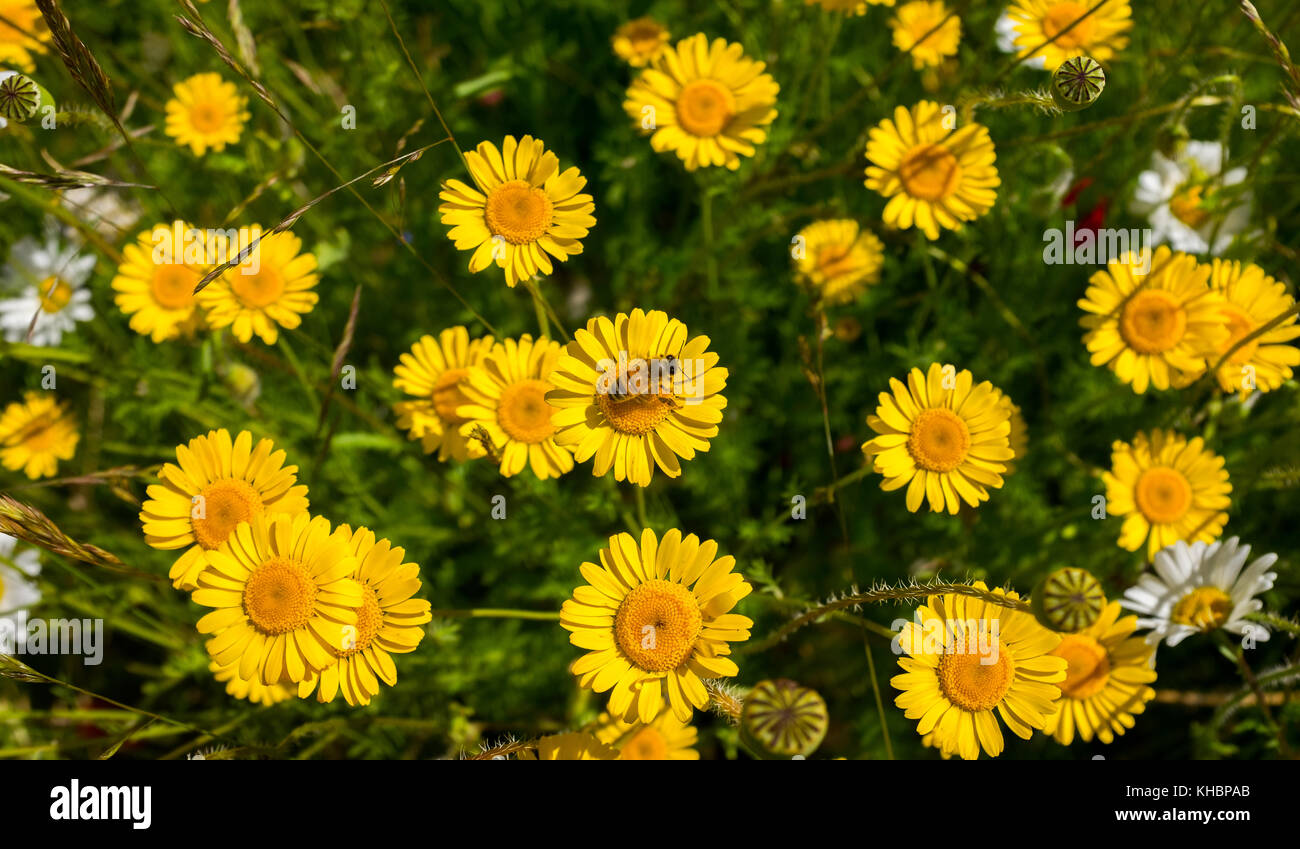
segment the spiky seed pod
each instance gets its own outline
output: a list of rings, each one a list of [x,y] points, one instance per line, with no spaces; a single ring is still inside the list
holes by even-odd
[[[1101,585],[1093,575],[1084,569],[1072,567],[1064,567],[1051,572],[1042,578],[1032,591],[1031,608],[1036,618],[1044,626],[1056,632],[1077,632],[1089,627],[1097,620],[1106,604],[1106,600]]]
[[[1053,73],[1050,91],[1053,100],[1062,111],[1069,112],[1079,111],[1093,104],[1100,96],[1104,89],[1106,80],[1104,71],[1099,63],[1086,56],[1078,56],[1065,61]]]
[[[824,700],[817,692],[787,679],[762,681],[752,689],[745,699],[741,722],[742,737],[759,755],[775,759],[810,755],[816,750],[826,735],[828,724],[828,711]]]
[[[0,117],[20,124],[35,114],[39,107],[41,99],[37,84],[30,78],[22,74],[12,73],[0,79]]]

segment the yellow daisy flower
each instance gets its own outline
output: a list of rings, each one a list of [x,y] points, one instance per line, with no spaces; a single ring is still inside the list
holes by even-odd
[[[1087,331],[1083,338],[1094,366],[1106,366],[1140,395],[1151,385],[1160,390],[1187,385],[1208,368],[1205,358],[1228,337],[1220,295],[1209,287],[1210,267],[1198,264],[1194,257],[1160,246],[1148,260],[1150,267],[1144,276],[1134,272],[1141,267],[1136,256],[1109,262],[1107,269],[1093,274],[1086,295],[1077,305],[1088,314],[1079,321]]]
[[[956,55],[961,39],[961,20],[938,0],[915,0],[899,6],[889,24],[893,32],[893,45],[902,51],[910,52],[914,69],[940,66],[946,57]]]
[[[192,321],[197,304],[193,291],[213,260],[207,240],[201,232],[177,219],[172,225],[161,224],[139,234],[136,241],[123,247],[123,261],[110,285],[117,293],[115,303],[130,319],[131,329],[157,343],[178,337],[185,326]]]
[[[52,36],[34,0],[0,0],[0,67],[7,67],[30,73],[35,69],[33,54],[46,54]]]
[[[1119,545],[1129,551],[1138,551],[1146,542],[1149,558],[1154,558],[1157,551],[1179,540],[1212,542],[1220,536],[1226,521],[1232,488],[1223,458],[1206,448],[1202,437],[1196,437],[1189,441],[1174,431],[1156,430],[1148,434],[1139,431],[1131,444],[1117,440],[1113,445],[1111,470],[1103,474],[1106,490],[1106,509],[1110,515],[1127,516],[1120,530]]]
[[[652,530],[644,529],[639,543],[627,532],[613,536],[600,554],[601,565],[583,563],[579,569],[588,583],[577,588],[561,609],[561,626],[570,631],[570,643],[589,652],[570,666],[580,686],[601,693],[612,690],[607,711],[624,721],[651,724],[666,706],[680,722],[689,722],[695,709],[705,709],[710,700],[702,680],[735,676],[739,669],[729,657],[730,643],[749,639],[751,619],[728,611],[753,588],[735,571],[732,556],[716,557],[719,548],[713,540],[702,542],[694,535],[683,537],[679,529],[668,530],[661,542]]]
[[[1293,308],[1295,301],[1282,283],[1277,282],[1256,265],[1216,259],[1212,260],[1210,286],[1224,298],[1219,308],[1227,323],[1228,335],[1210,358],[1213,365],[1238,341],[1272,319]],[[1278,326],[1239,348],[1215,375],[1224,392],[1239,392],[1243,398],[1256,388],[1263,392],[1273,391],[1293,375],[1292,367],[1300,364],[1300,348],[1288,343],[1300,336],[1297,316],[1291,315]]]
[[[717,435],[727,401],[722,394],[728,375],[727,369],[717,367],[718,354],[708,351],[708,336],[687,337],[687,326],[661,312],[636,309],[630,314],[619,313],[613,321],[603,316],[589,320],[585,329],[578,329],[550,379],[556,388],[546,398],[557,411],[552,421],[557,429],[556,442],[572,449],[578,463],[594,458],[593,475],[603,476],[612,469],[616,480],[647,486],[657,468],[672,478],[681,474],[679,457],[688,460],[709,449],[709,440]]]
[[[1066,679],[1067,661],[1051,654],[1061,643],[1061,637],[1040,625],[1031,614],[956,593],[930,596],[917,610],[917,618],[903,627],[897,642],[907,656],[898,661],[904,672],[891,679],[891,685],[903,692],[894,701],[908,719],[919,720],[916,731],[941,751],[973,761],[982,750],[993,758],[1003,751],[1003,733],[994,714],[995,709],[1012,733],[1029,740],[1033,729],[1044,729],[1060,695],[1057,683]],[[993,592],[1016,601],[1018,594],[994,588]],[[976,589],[988,590],[984,582],[975,582]]]
[[[895,109],[893,120],[885,119],[870,131],[866,152],[868,162],[866,187],[890,199],[882,214],[885,225],[905,230],[915,225],[931,240],[939,238],[939,227],[956,230],[988,212],[996,201],[996,188],[1000,185],[994,146],[986,127],[974,122],[950,130],[944,125],[950,118],[943,114],[938,103],[922,101],[909,110],[900,106]]]
[[[617,750],[596,738],[593,734],[582,732],[568,732],[543,737],[538,741],[536,753],[530,749],[522,750],[518,756],[518,760],[619,760],[619,754]]]
[[[459,462],[484,456],[484,448],[479,441],[462,437],[459,428],[467,421],[457,414],[458,407],[470,403],[459,386],[473,368],[480,366],[495,344],[491,335],[471,340],[464,325],[443,330],[438,338],[426,335],[416,342],[411,351],[400,356],[400,364],[394,368],[394,386],[419,400],[398,402],[394,407],[400,428],[407,430],[409,439],[421,439],[424,453],[438,452],[438,461],[446,461],[450,456]]]
[[[868,416],[867,423],[878,435],[861,446],[876,472],[884,476],[881,489],[888,492],[907,486],[906,509],[915,513],[927,499],[931,511],[956,514],[963,500],[972,508],[989,499],[988,487],[1001,488],[1007,463],[1016,456],[1009,444],[1010,410],[1003,402],[1004,395],[987,380],[975,386],[971,372],[933,363],[926,374],[914,367],[909,374],[907,385],[896,379],[889,380],[892,393],[881,392],[876,414]]]
[[[293,232],[285,231],[262,238],[244,262],[229,269],[200,292],[197,297],[206,314],[207,321],[214,330],[229,327],[239,341],[247,343],[255,333],[266,345],[276,344],[280,328],[293,329],[301,325],[301,316],[314,308],[320,298],[313,290],[318,282],[316,256],[301,252],[302,241]],[[258,225],[248,230],[248,241],[251,245],[263,232]]]
[[[228,431],[222,428],[190,440],[188,445],[177,445],[177,464],[166,463],[159,472],[160,483],[147,487],[147,499],[139,515],[148,546],[163,550],[186,549],[173,564],[168,575],[178,589],[193,590],[198,575],[206,565],[206,554],[227,542],[237,525],[261,514],[305,514],[308,508],[307,486],[296,484],[296,466],[284,466],[285,451],[274,451],[271,439],[261,439],[254,448],[251,433],[242,430],[233,441]]]
[[[581,192],[587,183],[576,166],[560,173],[558,156],[546,150],[544,142],[526,134],[520,141],[507,135],[500,150],[490,142],[479,143],[477,150],[464,153],[475,187],[453,179],[444,182],[439,196],[444,202],[439,208],[442,223],[451,227],[448,236],[458,250],[473,250],[468,269],[475,274],[493,263],[504,270],[509,288],[538,274],[551,275],[554,269],[550,256],[562,262],[583,251],[582,240],[595,225],[593,197]]]
[[[1083,631],[1063,635],[1061,643],[1051,654],[1067,660],[1066,678],[1058,684],[1062,693],[1058,712],[1048,718],[1043,730],[1063,745],[1070,745],[1076,733],[1086,743],[1094,738],[1107,745],[1134,725],[1134,716],[1143,712],[1156,692],[1149,685],[1157,679],[1152,663],[1155,646],[1147,644],[1144,638],[1132,636],[1138,626],[1135,614],[1119,618],[1121,604],[1112,600],[1093,625]]]
[[[9,403],[0,416],[0,460],[6,469],[13,471],[21,470],[31,481],[56,474],[58,461],[73,459],[79,438],[79,432],[66,404],[58,401],[49,393],[31,391],[24,394],[24,401]]]
[[[1020,56],[1042,57],[1047,70],[1052,71],[1069,58],[1087,56],[1103,63],[1127,46],[1128,38],[1122,34],[1132,28],[1131,9],[1126,0],[1116,0],[1100,4],[1086,0],[1013,0],[1007,11],[1016,33],[1015,44]]]
[[[620,760],[700,760],[699,752],[693,748],[698,741],[698,730],[677,718],[671,711],[665,711],[652,722],[648,724],[626,722],[607,713],[602,713],[597,721],[596,737],[603,742],[617,748]]]
[[[393,547],[387,539],[376,541],[375,533],[360,527],[354,533],[347,524],[339,526],[339,531],[350,538],[350,547],[358,565],[350,576],[362,586],[363,603],[358,610],[355,629],[344,634],[349,639],[343,646],[329,646],[328,651],[337,659],[318,673],[309,673],[298,685],[298,695],[305,699],[315,690],[318,702],[329,703],[339,691],[350,706],[368,705],[382,683],[396,687],[397,673],[391,654],[413,652],[424,636],[423,625],[432,619],[429,601],[412,598],[421,586],[418,564],[404,562],[406,551],[400,547]]]
[[[243,679],[238,676],[238,662],[223,667],[211,660],[209,667],[217,681],[226,683],[226,693],[236,698],[246,700],[254,704],[269,706],[293,698],[293,689],[283,684],[279,683],[268,686],[256,678]]]
[[[879,280],[883,259],[883,244],[871,231],[862,229],[856,221],[849,219],[819,220],[803,228],[797,236],[798,249],[795,253],[795,269],[798,280],[829,304],[850,303]]]
[[[659,55],[670,39],[670,33],[665,27],[653,18],[647,16],[628,21],[619,27],[612,39],[614,53],[633,67],[642,68]]]
[[[247,110],[247,99],[239,94],[235,84],[224,80],[216,73],[199,73],[173,86],[175,96],[166,103],[166,134],[176,139],[179,145],[189,147],[195,156],[202,156],[209,150],[220,153],[229,144],[237,144],[250,114]]]
[[[840,12],[846,15],[862,15],[866,13],[868,5],[877,5],[894,6],[896,0],[804,0],[805,5],[818,5],[827,11]]]
[[[329,520],[304,514],[269,516],[262,512],[239,524],[226,542],[207,554],[207,564],[200,573],[191,599],[202,606],[214,608],[197,622],[198,632],[213,636],[206,644],[210,657],[223,667],[238,663],[238,677],[259,680],[262,684],[297,683],[337,662],[332,649],[347,647],[355,638],[361,609],[365,600],[363,586],[351,577],[358,565],[346,529],[331,531]]]
[[[563,352],[561,344],[544,337],[535,341],[525,333],[518,340],[508,339],[494,345],[479,367],[473,367],[459,385],[468,403],[458,406],[456,413],[464,422],[460,429],[461,436],[481,442],[480,437],[485,433],[503,476],[513,476],[528,466],[539,479],[558,477],[574,468],[573,453],[556,442],[555,410],[546,400],[547,393],[553,390],[552,373]]]
[[[770,75],[762,72],[766,63],[745,58],[742,45],[717,38],[710,44],[706,34],[699,33],[663,50],[628,88],[623,108],[644,133],[651,133],[651,147],[655,152],[674,151],[690,172],[700,167],[725,165],[729,170],[738,170],[741,156],[754,156],[756,146],[768,138],[764,128],[776,118],[775,102],[780,87]]]

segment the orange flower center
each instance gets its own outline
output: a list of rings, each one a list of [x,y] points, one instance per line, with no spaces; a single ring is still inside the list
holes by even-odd
[[[1218,587],[1204,586],[1193,590],[1177,602],[1172,611],[1171,618],[1173,622],[1206,631],[1212,630],[1221,626],[1228,620],[1233,608],[1232,598]]]
[[[543,190],[533,186],[525,180],[518,179],[504,183],[492,190],[486,201],[485,216],[488,227],[494,235],[499,235],[511,244],[529,244],[536,241],[545,234],[551,225],[554,213],[552,202]]]
[[[629,26],[625,32],[626,37],[637,53],[647,53],[656,49],[660,44],[663,31],[657,24],[646,22],[637,22]]]
[[[1056,4],[1047,13],[1042,22],[1044,34],[1049,38],[1056,38],[1053,43],[1062,49],[1077,49],[1089,43],[1094,30],[1094,15],[1080,20],[1088,11],[1089,6],[1070,0]],[[1072,24],[1076,24],[1069,31],[1056,37]]]
[[[911,197],[932,202],[945,199],[955,192],[961,173],[961,168],[955,155],[942,144],[925,144],[914,148],[905,155],[899,167],[899,177],[907,194]]]
[[[1169,204],[1170,212],[1180,221],[1193,229],[1198,229],[1203,226],[1208,219],[1209,213],[1205,207],[1204,187],[1200,185],[1182,187],[1170,200]]]
[[[174,310],[189,308],[194,302],[193,291],[199,280],[199,275],[187,266],[179,264],[164,264],[155,266],[150,282],[150,290],[156,303],[165,309]]]
[[[215,133],[223,127],[226,116],[224,112],[217,104],[210,102],[202,102],[193,105],[190,110],[190,120],[193,127],[198,131],[206,134]]]
[[[945,408],[935,408],[921,411],[913,421],[907,445],[910,454],[917,465],[926,470],[937,472],[949,472],[956,468],[966,459],[971,443],[970,433],[966,424],[958,415]]]
[[[645,727],[624,744],[621,750],[621,760],[663,760],[667,759],[668,748],[666,739],[658,730],[652,727]]]
[[[263,262],[257,272],[248,274],[245,267],[233,272],[231,278],[231,288],[245,307],[252,308],[263,308],[277,302],[285,291],[285,282],[278,269],[273,268]]]
[[[941,656],[937,670],[940,687],[944,695],[953,705],[970,712],[989,710],[997,706],[1011,687],[1015,676],[1015,670],[1008,652],[995,637],[990,637],[992,645],[988,654],[969,652],[946,652]],[[995,658],[991,663],[980,663],[991,658]]]
[[[1099,641],[1090,636],[1079,634],[1066,634],[1052,654],[1065,659],[1068,665],[1066,679],[1058,684],[1064,695],[1075,700],[1084,700],[1099,693],[1108,682],[1111,668],[1108,653]]]
[[[202,547],[209,550],[216,549],[227,540],[238,524],[249,521],[264,510],[262,499],[249,483],[243,480],[223,479],[211,483],[202,489],[192,509],[191,524],[196,538]]]
[[[1226,320],[1229,336],[1225,343],[1220,346],[1218,354],[1222,355],[1240,340],[1256,329],[1256,324],[1252,318],[1242,310],[1231,304],[1222,304],[1220,309]],[[1257,338],[1239,348],[1233,355],[1229,362],[1234,365],[1241,365],[1249,362],[1253,357],[1261,340]]]
[[[1173,524],[1182,518],[1191,506],[1193,494],[1190,483],[1183,474],[1169,467],[1154,467],[1144,471],[1139,478],[1135,490],[1135,498],[1138,508],[1149,521],[1156,524]]]
[[[727,87],[713,80],[701,79],[687,83],[677,97],[676,114],[679,123],[684,130],[697,137],[712,137],[720,135],[734,116],[736,107],[734,96]]]
[[[702,614],[697,600],[685,586],[657,578],[639,585],[625,596],[615,616],[614,629],[615,640],[623,654],[640,670],[660,672],[676,669],[690,657],[702,628]]]
[[[243,594],[243,607],[249,618],[262,633],[274,635],[283,634],[306,626],[314,610],[317,590],[315,583],[300,562],[286,558],[274,558],[259,565],[247,579]]]
[[[1129,347],[1140,353],[1147,354],[1165,352],[1175,347],[1182,339],[1186,330],[1187,320],[1186,312],[1176,299],[1164,291],[1147,289],[1135,293],[1123,306],[1119,324],[1120,332]]]
[[[47,313],[56,313],[66,307],[70,301],[73,293],[72,287],[60,278],[53,276],[43,280],[38,288],[38,292],[42,310]]]
[[[467,420],[459,416],[456,411],[461,406],[471,402],[460,389],[459,383],[469,374],[468,368],[453,368],[444,371],[436,381],[431,397],[437,415],[448,425],[461,425]]]
[[[655,431],[676,406],[672,396],[654,393],[630,394],[619,396],[597,392],[596,399],[598,408],[614,430],[627,434],[640,435]]]
[[[365,650],[371,645],[383,622],[383,614],[379,604],[375,590],[367,583],[363,582],[363,604],[357,611],[355,639],[350,648],[338,647],[331,647],[331,652],[337,657],[345,659]]]
[[[530,444],[542,443],[556,432],[551,419],[554,410],[545,399],[545,394],[553,389],[551,384],[543,380],[531,379],[511,384],[502,390],[497,411],[499,425],[515,441]]]
[[[819,272],[827,278],[832,278],[849,273],[854,270],[856,265],[853,261],[852,245],[829,245],[819,250],[816,260],[816,265]]]

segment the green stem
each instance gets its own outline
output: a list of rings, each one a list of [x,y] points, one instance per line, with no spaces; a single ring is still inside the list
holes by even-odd
[[[506,609],[477,608],[473,609],[436,609],[431,611],[434,618],[508,618],[526,620],[549,621],[558,621],[560,616],[559,612]]]
[[[869,674],[879,719],[880,725],[888,759],[893,761],[894,755],[881,693],[870,644],[864,631],[863,637],[865,652],[868,664]]]
[[[708,286],[707,290],[710,298],[717,297],[719,289],[718,284],[718,273],[715,253],[713,249],[715,239],[714,234],[712,211],[712,204],[713,192],[707,188],[702,187],[700,196],[701,214],[701,223],[703,232],[704,248]]]
[[[781,641],[794,631],[806,626],[825,616],[864,604],[896,602],[923,601],[933,595],[953,594],[976,598],[1011,609],[1027,613],[1031,610],[1027,602],[988,590],[981,590],[970,584],[939,581],[893,586],[884,585],[864,591],[853,591],[833,601],[820,604],[788,622],[763,641],[764,646]],[[885,631],[892,640],[895,633],[872,622],[873,627]]]
[[[646,528],[650,527],[648,520],[647,515],[644,491],[644,487],[638,486],[634,486],[634,493],[637,511],[637,518],[642,528]]]
[[[1294,636],[1300,636],[1300,624],[1292,620],[1277,614],[1266,612],[1248,613],[1244,618],[1267,626],[1274,629],[1284,631]]]
[[[549,338],[549,333],[548,318],[535,280],[529,279],[525,284],[529,291],[532,299],[536,318],[538,324],[540,336]]]

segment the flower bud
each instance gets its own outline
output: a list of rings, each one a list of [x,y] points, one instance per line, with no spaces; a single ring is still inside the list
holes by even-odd
[[[18,123],[25,122],[37,112],[41,103],[41,93],[36,83],[30,78],[20,73],[0,73],[0,118]]]
[[[1064,112],[1072,112],[1084,109],[1091,105],[1100,97],[1106,82],[1105,74],[1100,64],[1085,55],[1066,60],[1053,73],[1050,89],[1051,96],[1056,105]]]
[[[760,755],[771,759],[805,757],[813,753],[824,739],[828,725],[828,711],[824,700],[817,692],[787,679],[761,681],[745,698],[741,719],[741,738]]]
[[[1106,604],[1104,593],[1098,580],[1086,570],[1072,567],[1064,567],[1048,573],[1033,588],[1031,596],[1031,608],[1039,623],[1051,630],[1059,632],[1076,632],[1086,629],[1096,622]]]

